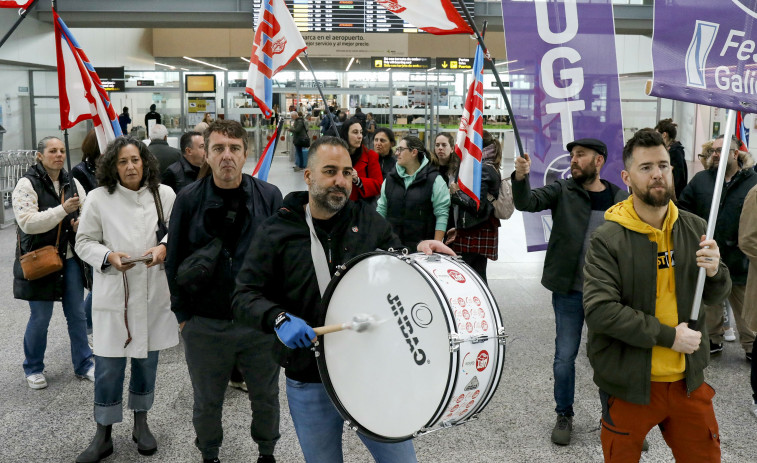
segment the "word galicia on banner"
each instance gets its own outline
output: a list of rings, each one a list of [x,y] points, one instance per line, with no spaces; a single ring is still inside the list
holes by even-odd
[[[510,73],[513,112],[519,128],[524,148],[531,156],[530,187],[537,188],[570,176],[570,156],[566,149],[568,143],[579,138],[598,138],[608,146],[608,159],[600,174],[601,178],[621,186],[622,155],[623,141],[621,108],[616,59],[613,12],[611,0],[588,3],[565,0],[524,2],[517,0],[502,0],[502,5],[509,66],[518,70]],[[528,251],[545,250],[551,232],[552,218],[549,210],[541,213],[524,215]]]
[[[754,67],[757,62],[757,34],[754,30],[757,14],[754,1],[734,0],[723,0],[716,2],[709,0],[668,0],[664,2],[655,2],[653,53],[654,77],[649,95],[738,110],[757,111],[757,71]]]

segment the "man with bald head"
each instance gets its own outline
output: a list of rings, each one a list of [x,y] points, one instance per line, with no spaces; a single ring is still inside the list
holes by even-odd
[[[342,461],[342,436],[344,422],[329,398],[321,381],[315,358],[309,348],[316,337],[312,327],[323,310],[319,280],[328,281],[340,265],[357,256],[377,249],[402,248],[401,242],[392,231],[390,224],[373,209],[362,202],[349,201],[354,173],[346,142],[336,137],[324,136],[313,143],[304,176],[308,191],[290,193],[279,212],[262,224],[251,245],[237,279],[237,285],[233,300],[234,317],[237,323],[249,325],[269,333],[276,333],[280,342],[275,345],[274,354],[285,369],[289,408],[303,453],[307,462]],[[378,462],[416,462],[412,440],[398,443],[381,443],[358,435]],[[419,243],[417,251],[455,254],[440,242],[431,240]]]

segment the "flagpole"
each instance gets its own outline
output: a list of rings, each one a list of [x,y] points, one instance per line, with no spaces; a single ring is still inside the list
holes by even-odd
[[[718,167],[707,226],[705,238],[709,240],[713,238],[715,227],[717,222],[722,191],[724,185],[727,160],[730,155],[731,138],[733,134],[736,110],[729,109],[723,139]],[[697,330],[697,322],[699,315],[706,276],[706,270],[700,267],[699,269],[694,298],[689,321],[688,322],[688,327],[693,330]]]
[[[18,19],[10,29],[0,41],[0,48],[2,47],[25,18],[28,13],[36,4],[39,0],[34,0],[27,9],[26,9],[20,14]]]
[[[284,123],[284,118],[282,117],[279,122],[278,127],[277,126],[275,137],[276,135],[276,139],[274,142],[273,150],[273,154],[271,158],[271,164],[272,166],[273,159],[275,156],[275,154]]]
[[[67,170],[69,174],[71,171],[70,153],[69,146],[68,129],[64,129],[64,141],[66,153]]]
[[[489,67],[494,76],[505,102],[510,118],[512,124],[517,145],[521,156],[524,154],[524,150],[511,105],[506,93],[502,82],[495,66],[490,56],[487,56],[487,48],[481,35],[478,30],[464,1],[462,0],[456,0],[465,16],[468,23],[473,30],[477,40],[484,52],[485,62],[489,63]]]
[[[331,121],[330,128],[334,130],[335,136],[340,136],[336,131],[336,122],[331,112],[315,73],[307,52],[307,50],[304,50],[303,53],[306,59],[309,68],[312,74],[317,88],[324,103],[324,108],[327,114]],[[324,135],[328,135],[325,132]]]

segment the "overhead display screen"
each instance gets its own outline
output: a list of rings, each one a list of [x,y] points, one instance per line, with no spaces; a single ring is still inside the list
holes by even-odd
[[[361,32],[369,33],[392,32],[422,32],[410,24],[404,21],[373,0],[284,0],[288,7],[298,28],[302,32]],[[465,0],[465,4],[473,17],[474,10],[474,0]],[[256,16],[260,8],[261,0],[254,0],[254,9]],[[464,18],[461,8],[456,5],[457,9]]]

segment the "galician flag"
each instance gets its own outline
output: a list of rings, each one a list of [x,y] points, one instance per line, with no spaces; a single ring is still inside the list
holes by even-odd
[[[749,129],[746,128],[743,121],[743,113],[738,110],[736,120],[736,127],[735,134],[740,142],[739,150],[744,151],[748,151],[749,137]]]
[[[31,4],[35,0],[0,0],[0,8],[16,8],[27,9]]]
[[[88,58],[54,8],[53,13],[55,33],[61,124],[61,129],[68,129],[85,120],[91,119],[93,121],[100,151],[104,153],[109,143],[122,134],[117,116],[94,68],[90,63]]]
[[[460,189],[475,201],[478,208],[480,204],[480,195],[482,164],[483,123],[484,119],[483,112],[483,68],[484,56],[480,44],[476,50],[473,67],[473,80],[469,87],[457,137],[455,151],[461,161],[459,169],[458,182]]]
[[[429,33],[438,35],[457,34],[473,34],[473,30],[459,14],[450,0],[377,0],[375,1],[405,21]]]
[[[256,165],[253,171],[252,176],[264,181],[267,181],[278,140],[278,135],[281,131],[284,122],[282,117],[279,124],[275,129]]]
[[[293,20],[284,0],[263,0],[257,19],[254,40],[250,62],[246,90],[253,98],[261,110],[266,120],[272,116],[272,77],[286,66],[308,47],[305,43]]]

